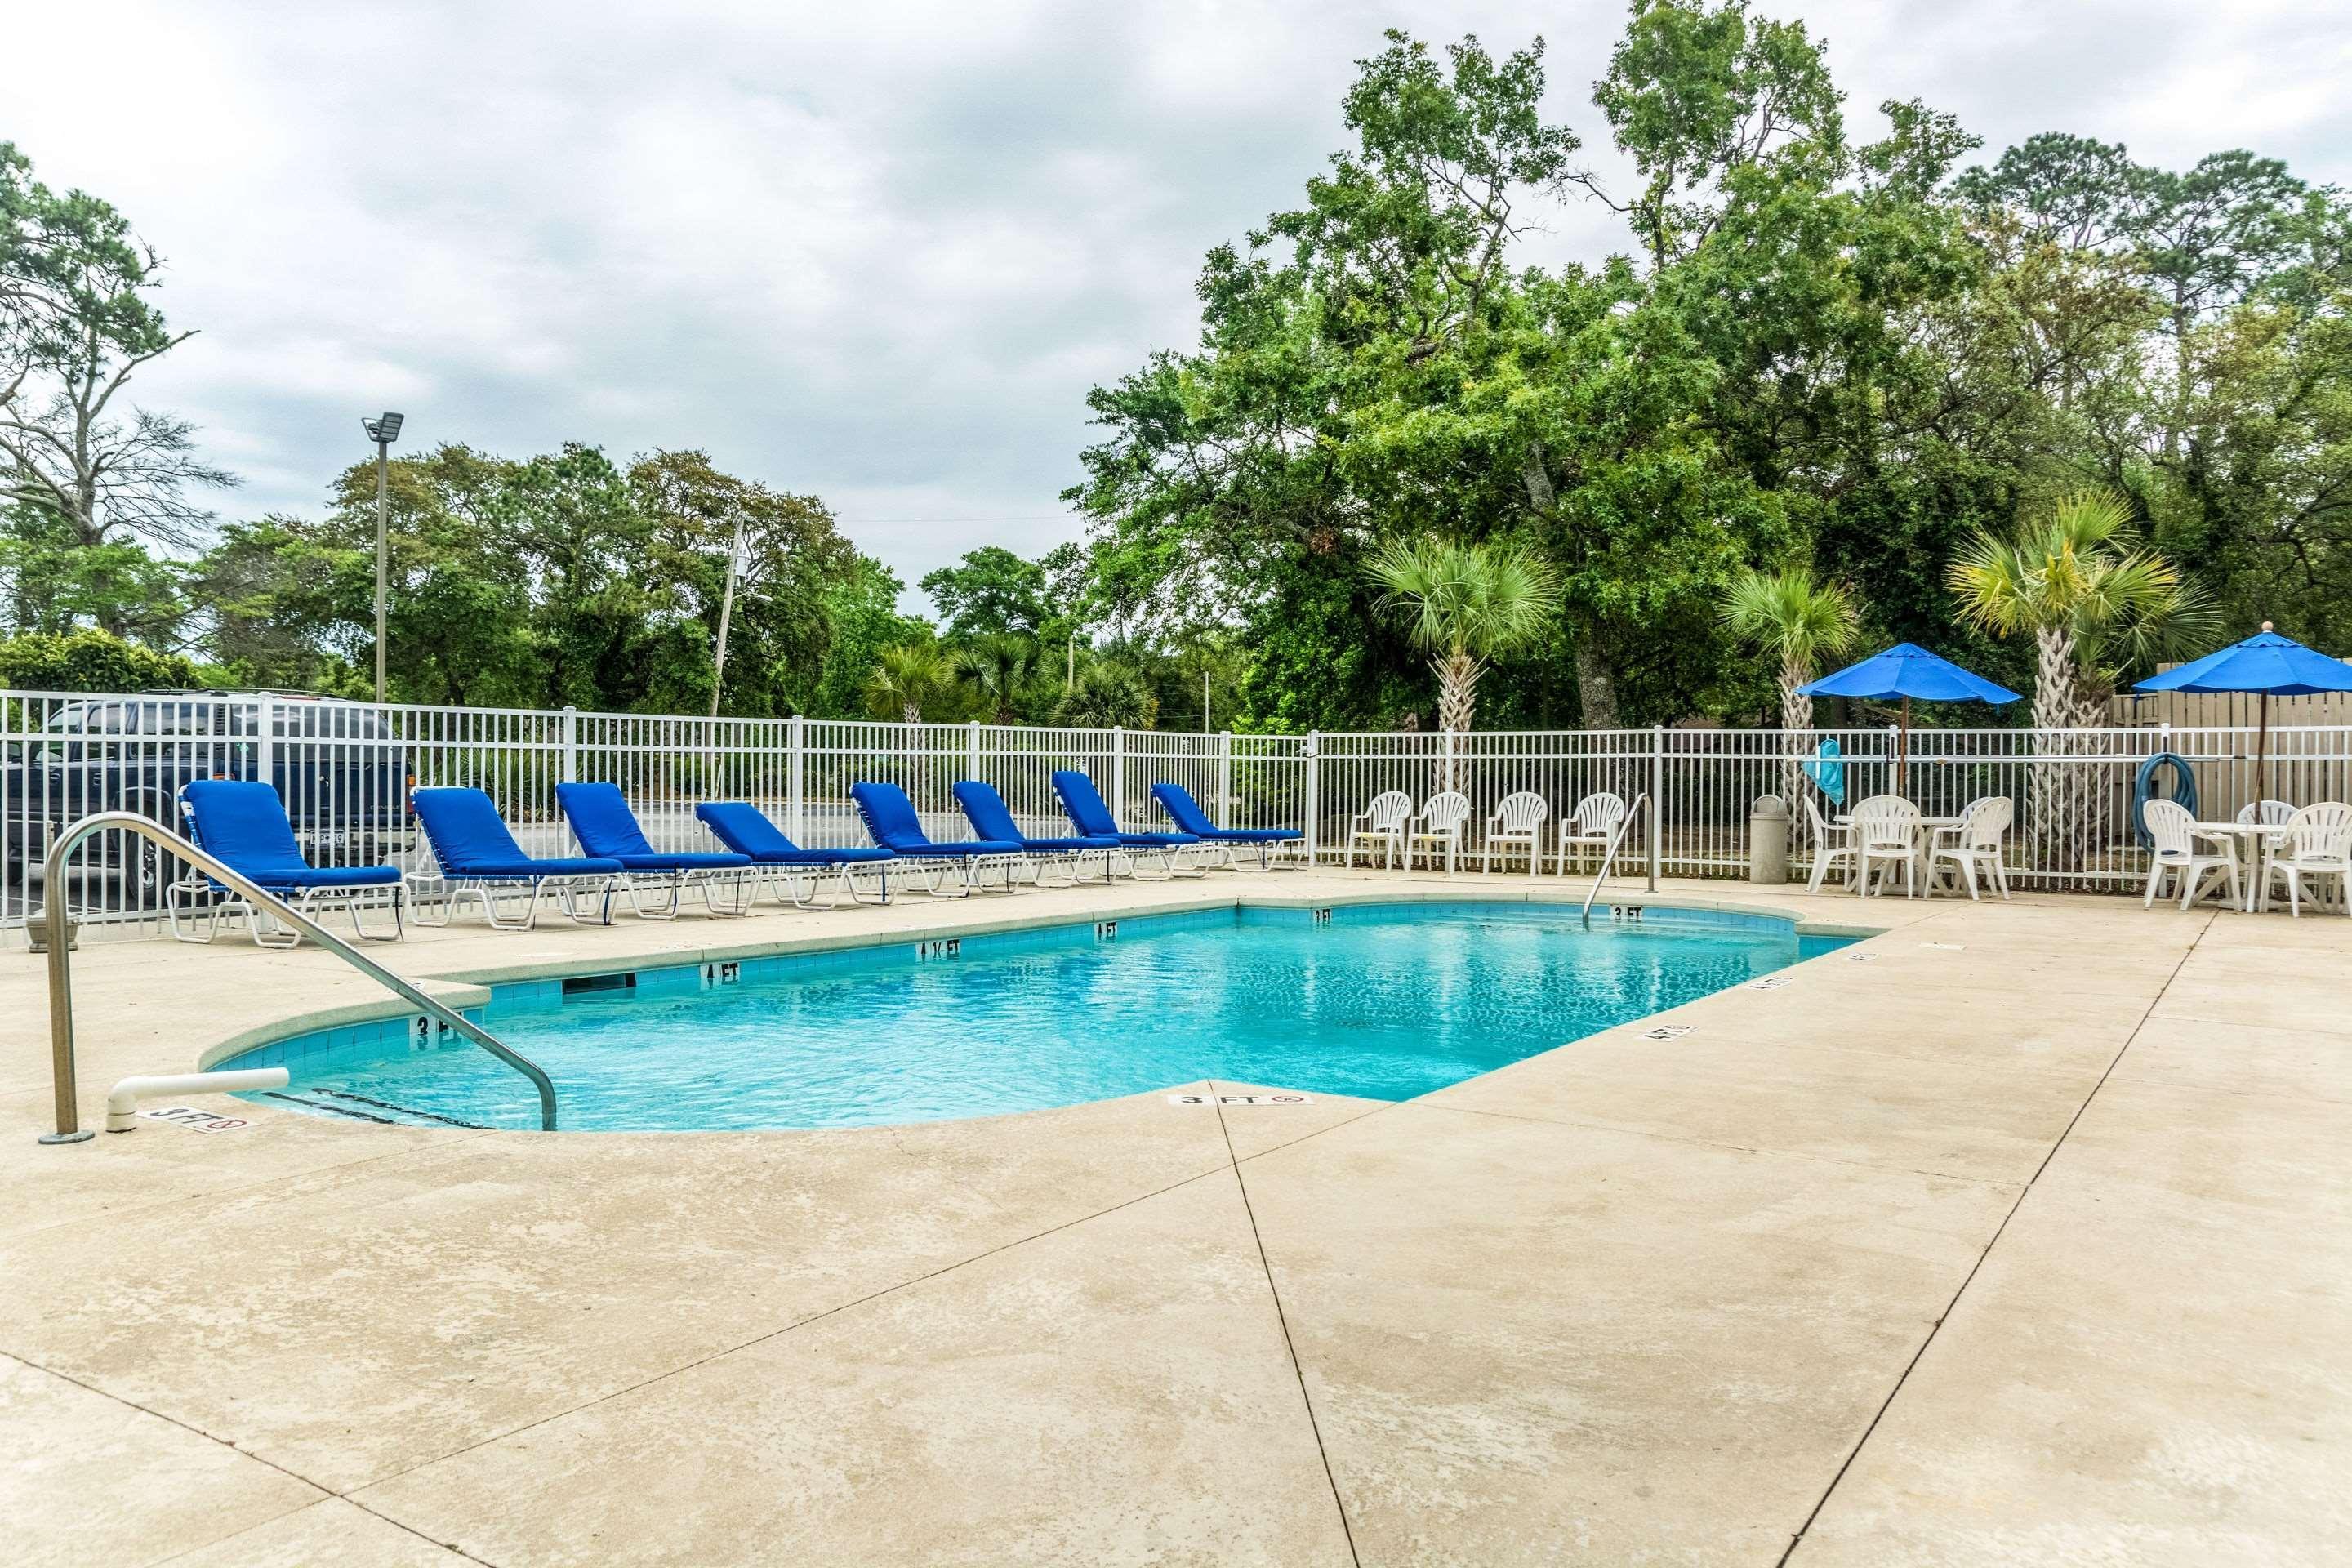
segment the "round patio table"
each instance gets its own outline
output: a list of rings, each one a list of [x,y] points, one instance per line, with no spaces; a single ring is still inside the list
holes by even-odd
[[[2245,840],[2245,854],[2240,857],[2242,869],[2252,870],[2252,875],[2242,883],[2240,907],[2243,912],[2253,913],[2260,906],[2257,900],[2266,900],[2268,864],[2273,847],[2288,832],[2284,825],[2227,821],[2196,821],[2191,824],[2192,835],[2232,840],[2232,854],[2237,853],[2236,840]]]

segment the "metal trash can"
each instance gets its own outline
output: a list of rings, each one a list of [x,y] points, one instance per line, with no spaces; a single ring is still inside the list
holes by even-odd
[[[1784,886],[1789,879],[1790,816],[1787,805],[1779,795],[1768,794],[1758,798],[1751,807],[1749,822],[1749,883],[1761,886]]]

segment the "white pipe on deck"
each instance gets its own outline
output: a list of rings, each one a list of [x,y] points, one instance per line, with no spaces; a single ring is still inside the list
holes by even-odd
[[[107,1131],[126,1133],[137,1127],[136,1106],[140,1099],[192,1093],[227,1092],[282,1088],[289,1081],[289,1068],[272,1068],[157,1076],[134,1076],[121,1079],[107,1097]]]

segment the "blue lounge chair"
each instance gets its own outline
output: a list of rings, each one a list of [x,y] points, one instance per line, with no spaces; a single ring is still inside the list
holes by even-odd
[[[350,915],[355,934],[364,940],[398,941],[404,938],[404,886],[400,869],[394,866],[314,868],[305,859],[276,787],[261,781],[203,779],[184,784],[177,795],[189,838],[261,889],[309,918],[320,903],[341,902]],[[185,942],[210,942],[223,915],[243,914],[257,945],[289,948],[299,945],[300,936],[215,879],[193,874],[165,888],[166,919],[173,936]],[[388,900],[393,917],[391,931],[370,931],[361,916],[362,903]],[[183,927],[183,901],[189,902],[186,927]],[[204,894],[200,910],[193,901]]]
[[[1304,857],[1304,830],[1285,828],[1232,829],[1215,827],[1185,787],[1170,782],[1152,784],[1150,794],[1178,829],[1222,850],[1227,866],[1234,865],[1235,849],[1253,849],[1257,853],[1259,869],[1270,869],[1276,856],[1286,849]]]
[[[450,899],[437,920],[429,919],[421,905],[415,915],[421,924],[446,925],[461,895],[471,893],[481,899],[485,921],[502,931],[533,929],[541,900],[551,884],[558,889],[562,913],[578,923],[611,924],[611,893],[625,870],[618,860],[598,858],[535,858],[520,848],[488,794],[477,788],[427,787],[412,791],[411,804],[438,867],[439,879]],[[526,888],[531,899],[520,921],[501,920],[495,896]],[[579,913],[579,896],[583,890],[602,894],[601,910],[593,919]]]
[[[982,840],[940,843],[929,839],[909,798],[899,785],[865,781],[852,785],[851,795],[876,845],[894,852],[925,878],[925,891],[938,897],[962,897],[982,888],[985,871],[992,865],[1002,871],[1002,891],[1014,891],[1024,851],[1016,840]],[[944,885],[950,868],[961,872],[960,885]]]
[[[1053,772],[1051,781],[1075,826],[1082,835],[1113,837],[1129,858],[1129,875],[1141,878],[1147,860],[1157,859],[1160,878],[1204,875],[1204,868],[1196,865],[1188,869],[1180,865],[1180,851],[1199,845],[1202,840],[1189,833],[1133,833],[1122,831],[1089,776],[1081,771],[1066,770]]]
[[[593,857],[618,861],[625,874],[621,883],[635,914],[646,919],[671,920],[679,912],[684,889],[697,888],[707,910],[715,914],[740,916],[749,913],[749,857],[739,853],[657,851],[652,847],[617,785],[604,782],[560,783],[556,788],[557,802],[583,849]],[[648,879],[667,894],[666,901],[646,908],[638,896]],[[723,902],[714,895],[714,887],[723,884],[732,896]]]
[[[1031,837],[1021,830],[1000,793],[992,785],[975,780],[954,784],[953,792],[977,835],[984,840],[1017,842],[1030,858],[1034,880],[1044,887],[1046,866],[1056,863],[1067,870],[1066,885],[1075,885],[1083,872],[1087,857],[1100,856],[1106,882],[1111,881],[1111,855],[1121,847],[1118,839],[1111,836]]]
[[[838,876],[842,892],[854,901],[863,901],[855,879],[859,868],[870,869],[878,875],[879,895],[873,902],[888,903],[888,866],[896,858],[891,850],[880,847],[802,848],[786,837],[761,810],[747,802],[705,803],[696,807],[696,816],[729,850],[747,856],[757,871],[774,871],[793,903],[801,907],[837,907],[839,897],[821,904],[815,901],[827,877]],[[809,886],[806,898],[798,884],[803,881]]]

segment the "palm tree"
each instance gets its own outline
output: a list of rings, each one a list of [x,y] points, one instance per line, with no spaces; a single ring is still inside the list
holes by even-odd
[[[922,710],[927,705],[936,709],[955,691],[955,675],[950,660],[934,645],[912,642],[882,649],[864,688],[868,709],[879,720],[896,719],[910,725],[922,723]]]
[[[2077,865],[2094,835],[2090,811],[2099,796],[2090,766],[2063,761],[2085,750],[2077,732],[2096,728],[2123,669],[2188,650],[2207,639],[2217,617],[2204,594],[2162,557],[2135,544],[2128,509],[2113,494],[2087,491],[2060,500],[2049,518],[2005,539],[1980,533],[1951,563],[1948,579],[1968,618],[2000,637],[2032,635],[2037,657],[2033,714],[2037,751],[2059,761],[2031,770],[2028,784],[2028,824],[2061,869]]]
[[[1783,766],[1783,794],[1792,814],[1804,782],[1798,752],[1812,725],[1811,700],[1799,689],[1814,678],[1817,658],[1840,655],[1853,646],[1860,626],[1852,592],[1842,584],[1817,584],[1809,570],[1795,566],[1770,574],[1750,570],[1732,582],[1721,610],[1722,624],[1739,640],[1777,658],[1782,728],[1792,751]]]
[[[1156,718],[1157,702],[1142,673],[1122,661],[1097,657],[1077,666],[1071,685],[1054,711],[1055,723],[1078,728],[1149,728]]]
[[[1403,621],[1412,644],[1429,653],[1439,688],[1438,715],[1441,730],[1466,731],[1471,728],[1476,682],[1491,660],[1529,644],[1551,628],[1560,605],[1560,584],[1552,565],[1524,549],[1429,538],[1390,541],[1369,562],[1366,573],[1383,591],[1375,607]]]
[[[2129,510],[2112,494],[2090,491],[2061,500],[2046,521],[2028,525],[2010,539],[1979,533],[1949,567],[1949,581],[1969,619],[1999,636],[2032,635],[2038,652],[2033,714],[2037,729],[2054,731],[2095,727],[2123,668],[2184,652],[2208,639],[2217,618],[2203,593],[2160,556],[2134,544]]]
[[[1022,689],[1028,685],[1038,663],[1038,647],[1034,639],[1013,632],[976,637],[954,655],[954,673],[988,700],[995,724],[1007,725],[1017,721],[1016,701]]]

